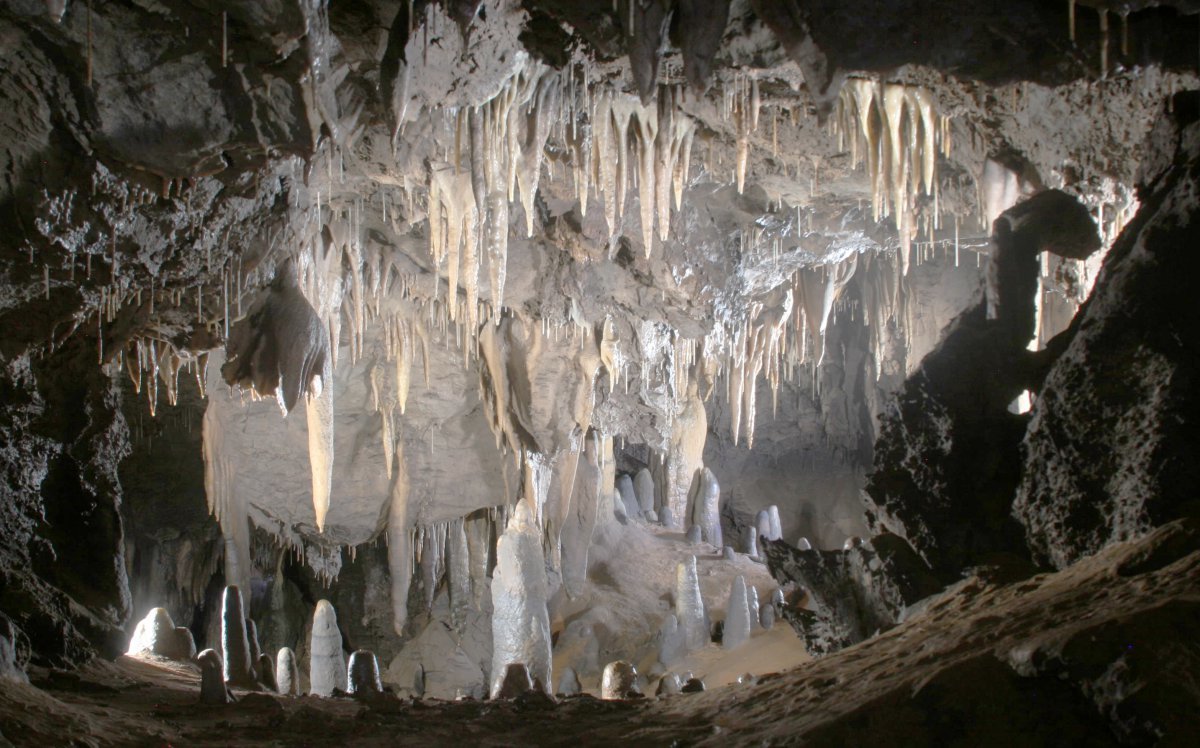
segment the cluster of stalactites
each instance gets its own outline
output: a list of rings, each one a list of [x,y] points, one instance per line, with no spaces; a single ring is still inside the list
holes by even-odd
[[[610,237],[619,235],[628,195],[638,189],[642,240],[647,257],[651,253],[655,239],[667,240],[673,209],[678,210],[689,175],[694,124],[679,108],[681,89],[665,86],[655,102],[644,106],[637,98],[588,81],[586,67],[581,81],[573,67],[558,73],[534,63],[513,76],[491,100],[477,106],[444,112],[443,121],[453,132],[453,150],[447,149],[446,160],[430,166],[428,210],[431,257],[440,275],[444,273],[451,295],[447,310],[454,319],[459,284],[466,291],[468,321],[476,321],[478,290],[482,261],[487,258],[493,315],[503,306],[509,223],[509,204],[518,198],[523,210],[526,236],[534,235],[535,197],[545,169],[553,180],[556,165],[545,160],[546,147],[552,137],[563,144],[569,156],[569,178],[584,217],[593,195],[601,201]]]
[[[208,352],[196,354],[186,350],[180,350],[172,342],[149,336],[139,336],[130,341],[125,349],[117,354],[117,366],[127,373],[136,394],[141,395],[144,388],[151,417],[157,414],[160,385],[165,388],[169,405],[176,406],[178,397],[178,379],[181,369],[194,373],[201,398],[205,396],[207,381],[206,373]]]
[[[839,149],[849,148],[854,168],[865,161],[871,187],[873,216],[876,221],[893,215],[900,239],[900,266],[902,275],[907,274],[910,247],[917,230],[915,218],[917,197],[922,194],[933,200],[933,208],[927,214],[933,230],[940,226],[936,164],[938,154],[948,155],[951,147],[949,119],[939,114],[932,94],[925,88],[864,78],[851,78],[844,84],[831,125],[838,140]]]

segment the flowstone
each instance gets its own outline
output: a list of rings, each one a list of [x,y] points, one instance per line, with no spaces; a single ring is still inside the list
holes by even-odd
[[[522,499],[517,505],[507,527],[497,543],[496,555],[497,561],[492,584],[493,620],[492,697],[499,693],[502,683],[501,677],[510,663],[524,663],[535,680],[545,689],[551,688],[551,639],[547,603],[547,584],[541,532],[529,504],[529,499]]]
[[[327,697],[331,695],[335,689],[345,692],[347,688],[347,670],[342,648],[342,639],[334,607],[326,600],[319,600],[314,612],[310,649],[310,694]]]

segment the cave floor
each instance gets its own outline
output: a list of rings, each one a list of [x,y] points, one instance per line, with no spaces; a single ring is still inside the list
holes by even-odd
[[[113,663],[96,662],[75,673],[33,669],[31,685],[7,684],[0,691],[0,733],[15,745],[163,746],[168,745],[269,745],[290,746],[432,744],[497,745],[580,745],[632,742],[642,745],[762,744],[857,745],[1101,745],[1122,742],[1195,745],[1200,727],[1200,526],[1177,521],[1138,540],[1116,545],[1061,572],[1017,578],[988,566],[919,606],[905,623],[859,645],[783,672],[697,694],[611,703],[585,696],[554,703],[540,697],[498,702],[403,700],[388,695],[369,702],[240,693],[237,704],[209,706],[198,704],[198,671],[189,664],[122,658]]]

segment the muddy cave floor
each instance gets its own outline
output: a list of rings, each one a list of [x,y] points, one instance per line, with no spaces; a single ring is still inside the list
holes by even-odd
[[[901,625],[846,650],[776,673],[757,673],[756,683],[726,685],[702,693],[624,701],[601,701],[586,695],[552,702],[540,696],[501,702],[414,700],[385,695],[370,700],[297,698],[238,692],[238,703],[216,707],[198,704],[199,673],[192,664],[123,657],[114,662],[96,661],[75,673],[31,669],[31,684],[7,684],[0,692],[0,732],[13,745],[155,746],[170,745],[575,745],[629,743],[641,745],[725,745],[798,743],[824,745],[1080,745],[1157,742],[1161,745],[1191,745],[1200,733],[1200,643],[1194,635],[1200,622],[1200,524],[1180,520],[1137,540],[1115,545],[1060,572],[1015,579],[999,567],[985,567],[917,607]]]

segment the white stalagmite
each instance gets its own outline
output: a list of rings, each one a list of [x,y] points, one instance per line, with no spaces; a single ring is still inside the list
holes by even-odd
[[[408,617],[407,604],[413,570],[413,550],[408,518],[408,507],[410,488],[408,472],[402,441],[399,440],[396,451],[396,468],[392,483],[387,526],[387,547],[394,629],[397,635],[403,636]]]
[[[722,647],[727,650],[734,649],[748,641],[750,637],[752,621],[746,583],[743,575],[738,575],[732,582],[726,610],[723,632]]]
[[[635,476],[633,482],[633,488],[636,499],[636,510],[643,512],[654,509],[655,505],[655,482],[649,470],[643,467]],[[620,484],[618,488],[620,491]]]
[[[491,696],[495,698],[499,693],[505,671],[510,664],[522,663],[527,666],[531,675],[547,693],[552,689],[551,672],[551,642],[547,603],[547,585],[540,527],[535,521],[529,498],[523,498],[517,505],[505,531],[498,541],[496,551],[497,563],[493,575],[492,587],[493,617],[492,621],[493,647]]]
[[[783,535],[779,510],[777,505],[771,504],[768,509],[770,532],[768,538],[772,540],[782,540]]]
[[[282,647],[277,654],[275,664],[275,674],[276,688],[279,694],[289,696],[299,696],[301,688],[298,668],[294,652],[289,647]]]
[[[347,688],[347,669],[342,647],[342,639],[334,607],[326,600],[319,600],[314,611],[310,648],[310,693],[319,696],[329,697],[335,689],[345,692]]]
[[[700,590],[695,556],[690,556],[687,561],[678,564],[676,571],[675,598],[675,613],[686,650],[693,651],[705,647],[710,640],[708,618]]]

